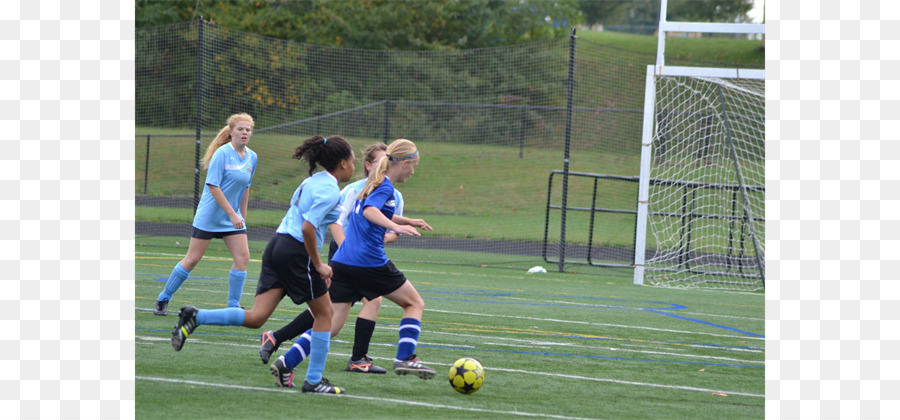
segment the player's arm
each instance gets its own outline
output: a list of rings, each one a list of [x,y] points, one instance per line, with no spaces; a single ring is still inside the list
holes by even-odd
[[[242,196],[241,202],[239,207],[240,213],[244,218],[245,221],[248,213],[248,206],[250,190],[249,185],[245,190]]]
[[[415,228],[407,225],[400,225],[387,218],[379,209],[372,206],[366,206],[362,213],[364,217],[371,222],[386,229],[392,230],[400,234],[406,234],[416,236],[421,236]]]
[[[229,217],[235,229],[243,229],[244,227],[243,221],[234,210],[228,202],[222,191],[218,186],[208,185],[210,193],[216,202],[226,213]]]
[[[345,238],[345,234],[341,225],[337,223],[333,223],[328,226],[333,238],[339,247],[341,245]]]
[[[416,227],[424,230],[433,231],[433,228],[429,225],[422,219],[415,219],[409,218],[402,216],[393,216],[392,221],[400,225],[408,225]]]
[[[332,272],[330,265],[323,264],[317,248],[317,238],[316,227],[308,221],[304,221],[301,227],[301,231],[304,239],[304,246],[315,269],[326,282],[330,288],[330,284]]]

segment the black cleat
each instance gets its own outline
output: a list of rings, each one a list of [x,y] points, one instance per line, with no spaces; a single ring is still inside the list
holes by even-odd
[[[360,360],[349,360],[347,366],[346,370],[351,372],[368,373],[383,374],[387,372],[385,369],[372,363],[372,359],[367,356],[363,356]]]
[[[198,327],[196,317],[198,310],[194,307],[189,305],[182,308],[179,314],[179,319],[172,333],[172,346],[176,351],[180,351],[189,335]]]
[[[270,371],[275,378],[276,387],[296,387],[293,383],[293,370],[286,367],[284,357],[282,356],[274,361],[270,366]]]
[[[161,300],[156,302],[154,310],[154,315],[163,316],[167,315],[167,308],[169,301],[163,301]]]
[[[332,385],[327,379],[323,377],[320,382],[314,385],[305,380],[301,388],[302,392],[307,393],[336,394],[345,394],[346,390],[340,387]]]
[[[278,350],[279,344],[277,344],[272,331],[267,331],[261,334],[261,346],[259,351],[259,355],[261,360],[263,364],[268,364],[271,357],[274,352]]]
[[[402,361],[395,359],[393,363],[393,371],[399,375],[404,375],[411,374],[417,376],[422,379],[432,379],[436,374],[435,370],[420,363],[415,354],[408,356],[406,360]]]

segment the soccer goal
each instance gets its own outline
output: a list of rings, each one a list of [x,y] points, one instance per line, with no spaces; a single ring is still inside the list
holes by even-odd
[[[765,192],[764,181],[765,148],[764,70],[665,66],[665,32],[748,33],[764,33],[764,25],[666,22],[666,1],[662,0],[657,65],[647,67],[636,237],[634,283],[665,287],[759,290],[765,286],[764,213]]]

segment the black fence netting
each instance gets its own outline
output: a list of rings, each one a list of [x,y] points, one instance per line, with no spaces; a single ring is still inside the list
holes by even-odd
[[[233,113],[246,112],[255,118],[255,130],[249,145],[259,156],[259,166],[254,176],[247,219],[250,240],[268,240],[282,218],[292,192],[307,174],[299,162],[290,158],[295,147],[312,135],[342,135],[350,140],[359,157],[367,144],[405,138],[415,141],[423,157],[414,177],[398,186],[405,198],[405,215],[426,219],[436,230],[419,238],[402,238],[388,249],[393,259],[524,267],[558,261],[601,261],[628,266],[633,256],[637,183],[619,179],[638,176],[645,74],[654,57],[572,37],[503,47],[468,50],[407,52],[331,48],[273,39],[197,21],[136,30],[136,233],[142,235],[187,237],[205,174],[196,163],[212,139]],[[557,170],[616,176],[599,183],[591,178],[550,175]]]

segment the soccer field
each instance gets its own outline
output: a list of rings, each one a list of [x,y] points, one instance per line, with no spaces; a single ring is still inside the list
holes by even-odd
[[[275,388],[273,377],[258,356],[260,332],[279,328],[306,308],[285,299],[262,329],[200,326],[177,353],[169,341],[179,308],[188,303],[202,309],[224,307],[231,259],[221,242],[215,239],[205,257],[176,294],[165,317],[154,316],[151,310],[174,264],[184,256],[185,247],[162,246],[188,238],[136,238],[135,389],[136,417],[225,418],[596,418],[609,419],[686,418],[764,418],[764,294],[634,287],[630,276],[581,267],[576,273],[526,274],[524,270],[405,262],[396,263],[423,296],[426,306],[417,352],[419,359],[439,372],[433,381],[407,376],[357,374],[343,371],[351,351],[356,306],[342,332],[332,341],[324,376],[349,392],[342,396],[307,395],[296,389]],[[396,347],[400,308],[385,299],[368,354],[379,365],[389,369]],[[464,396],[451,389],[446,376],[452,362],[461,357],[473,357],[485,367],[485,384],[478,392]],[[261,255],[253,252],[241,305],[252,306]],[[307,365],[304,361],[294,373],[302,381]],[[261,249],[266,245],[253,242],[250,250]],[[275,356],[289,348],[285,342]],[[492,257],[485,254],[486,266]]]

